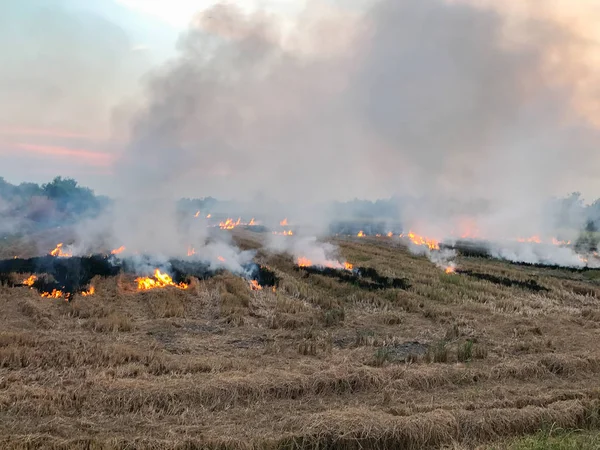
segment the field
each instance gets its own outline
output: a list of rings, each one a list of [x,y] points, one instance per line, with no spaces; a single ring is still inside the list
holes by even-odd
[[[414,256],[396,242],[388,238],[335,239],[344,258],[358,266],[371,267],[387,277],[406,278],[409,287],[371,290],[332,277],[296,270],[290,257],[259,252],[257,258],[280,278],[276,289],[250,290],[247,282],[231,275],[220,275],[205,281],[194,281],[187,290],[169,288],[139,293],[129,288],[132,281],[126,277],[94,280],[96,295],[71,300],[44,299],[28,288],[0,287],[0,447],[4,449],[132,449],[276,449],[515,448],[600,448],[596,431],[600,424],[600,271],[578,271],[520,266],[481,258],[458,258],[459,268],[469,273],[445,274],[423,257]],[[235,239],[244,248],[258,247],[259,234],[239,231]],[[563,437],[551,437],[552,430],[562,430]],[[587,430],[570,439],[572,430]],[[4,256],[17,252],[13,245]]]

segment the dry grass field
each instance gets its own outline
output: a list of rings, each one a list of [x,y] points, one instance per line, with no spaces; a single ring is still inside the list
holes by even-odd
[[[95,296],[77,296],[71,301],[41,298],[35,290],[0,287],[0,449],[317,449],[476,448],[600,448],[595,432],[600,426],[600,282],[600,271],[581,272],[521,266],[486,259],[458,258],[459,267],[471,274],[445,274],[423,257],[412,256],[405,248],[386,238],[337,239],[343,257],[356,265],[375,268],[384,276],[406,278],[411,287],[370,291],[336,279],[295,270],[291,258],[259,252],[257,259],[280,278],[277,288],[251,292],[246,281],[231,275],[220,275],[205,281],[194,281],[187,290],[171,288],[136,293],[129,278],[95,279]],[[514,440],[549,429],[589,431],[564,447],[535,446],[546,441]],[[237,238],[240,245],[251,248],[258,237],[247,232]]]

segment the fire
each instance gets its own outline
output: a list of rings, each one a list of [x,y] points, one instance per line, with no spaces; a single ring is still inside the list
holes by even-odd
[[[299,267],[303,267],[320,266],[333,269],[342,269],[350,271],[354,270],[353,269],[353,264],[347,262],[341,263],[337,261],[326,261],[322,263],[317,264],[313,264],[311,260],[305,257],[299,257],[296,263]]]
[[[188,246],[187,255],[188,257],[191,256],[195,255],[196,253],[195,249],[193,248],[195,247],[190,246],[189,248]]]
[[[217,259],[222,262],[225,262],[226,260],[224,257],[220,256],[219,255]]]
[[[95,287],[93,286],[91,286],[89,290],[81,292],[81,295],[84,296],[91,296],[95,294]]]
[[[65,295],[64,294],[63,292],[59,290],[54,289],[50,292],[43,292],[41,295],[41,297],[46,298],[61,298]]]
[[[23,284],[30,287],[33,286],[33,285],[37,279],[37,276],[35,275],[31,275],[31,276],[24,280],[22,283]]]
[[[402,238],[408,238],[412,242],[417,245],[422,246],[427,246],[431,250],[439,250],[439,244],[436,240],[429,238],[424,237],[416,234],[411,231],[407,234],[402,233],[400,236]]]
[[[172,286],[176,287],[180,289],[187,289],[188,285],[182,282],[178,284],[174,283],[172,279],[168,274],[164,274],[158,269],[156,269],[153,277],[140,277],[135,280],[138,284],[138,290],[149,290],[157,288],[163,288],[168,286]]]
[[[299,257],[297,261],[297,265],[300,267],[309,267],[313,265],[311,260],[308,259],[304,257]]]
[[[556,238],[552,238],[552,241],[553,245],[560,246],[567,246],[571,244],[571,241],[569,240],[565,241],[563,240],[559,240]]]
[[[389,238],[393,237],[393,231],[392,233],[391,231],[387,233],[387,237],[391,237]]]
[[[288,222],[287,218],[285,218],[280,222],[280,226],[288,226]]]
[[[248,224],[249,226],[253,226],[257,225],[257,224],[254,218],[252,218]]]
[[[264,288],[255,280],[249,280],[250,289],[255,291],[257,290],[261,290]]]
[[[195,218],[198,218],[200,215],[200,211],[198,210],[194,215]]]
[[[112,255],[117,255],[123,252],[126,248],[125,246],[120,246],[119,248],[115,249],[114,248],[111,252]]]
[[[365,235],[365,234],[362,230],[358,232],[357,237],[364,237]]]
[[[277,235],[289,236],[293,236],[294,234],[292,230],[285,230],[281,232],[279,232],[273,231],[272,234]]]
[[[536,235],[537,236],[533,236],[526,238],[518,238],[517,241],[521,243],[525,243],[526,242],[531,243],[535,243],[540,244],[542,241],[540,237]]]
[[[234,228],[239,225],[240,225],[241,221],[241,218],[238,218],[236,222],[233,221],[233,219],[229,218],[225,220],[227,221],[221,222],[219,224],[220,229],[230,230]]]
[[[210,214],[207,214],[206,218],[209,219],[212,217],[212,214],[208,213]]]
[[[62,249],[63,247],[63,243],[58,243],[60,244],[57,244],[56,248],[50,252],[50,255],[56,257],[71,257],[73,253],[63,251]]]
[[[446,266],[445,273],[448,274],[452,274],[456,272],[455,268],[452,266],[448,266],[447,268]]]

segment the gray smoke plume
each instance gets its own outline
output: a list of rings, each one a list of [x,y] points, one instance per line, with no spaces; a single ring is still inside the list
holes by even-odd
[[[595,43],[547,15],[540,4],[534,17],[515,17],[481,6],[441,0],[378,0],[366,12],[330,9],[326,14],[314,13],[311,6],[284,30],[277,18],[264,13],[244,14],[233,6],[219,5],[199,15],[179,43],[179,56],[152,74],[144,106],[134,118],[130,144],[116,168],[124,192],[145,196],[206,195],[247,199],[257,196],[278,200],[289,211],[310,211],[309,205],[326,200],[410,195],[421,200],[405,206],[401,216],[407,227],[440,240],[471,233],[464,228],[476,228],[481,236],[501,243],[498,255],[534,262],[540,258],[533,252],[526,256],[502,248],[504,240],[537,235],[549,239],[557,234],[546,201],[549,196],[587,187],[600,162],[596,146],[600,131],[578,103],[575,87],[578,71],[591,68],[582,60]],[[309,217],[298,214],[304,221],[326,224],[333,219],[324,208]],[[566,261],[561,247],[549,247],[542,259]],[[145,223],[154,227],[161,208],[155,209]],[[585,77],[598,75],[588,70]]]

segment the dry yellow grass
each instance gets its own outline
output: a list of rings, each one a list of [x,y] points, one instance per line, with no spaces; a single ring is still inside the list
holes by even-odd
[[[295,270],[290,259],[261,253],[261,263],[268,264],[281,279],[277,290],[251,291],[245,281],[227,274],[205,281],[193,281],[186,291],[173,288],[140,293],[130,289],[131,278],[95,279],[96,296],[77,296],[70,302],[41,298],[30,289],[0,287],[0,449],[124,449],[128,448],[315,449],[467,448],[498,443],[551,426],[567,429],[597,428],[600,411],[600,347],[597,337],[600,326],[600,284],[593,280],[597,274],[514,266],[493,260],[460,259],[460,268],[524,282],[532,278],[549,290],[537,292],[502,285],[469,276],[443,274],[425,259],[410,255],[404,248],[384,239],[339,240],[345,259],[376,269],[383,275],[408,278],[411,288],[369,291],[319,275],[306,276]],[[259,237],[246,232],[240,242],[250,247]]]

